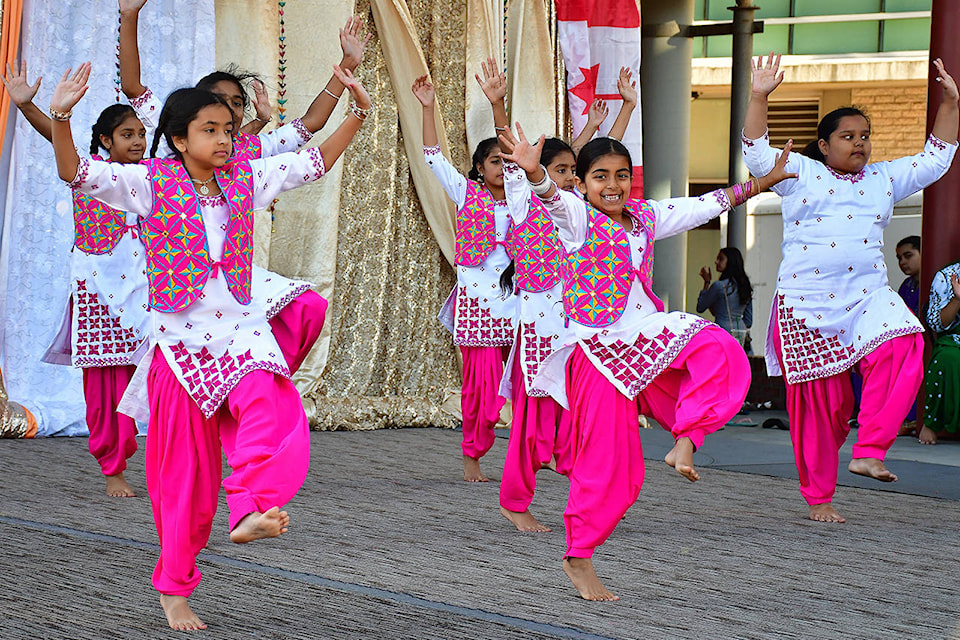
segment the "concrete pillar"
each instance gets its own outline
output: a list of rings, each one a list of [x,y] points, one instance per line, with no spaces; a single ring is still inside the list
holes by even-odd
[[[958,206],[960,206],[960,162],[956,161],[945,176],[924,190],[922,217],[922,244],[921,307],[925,304],[933,277],[937,271],[947,264],[957,260],[960,246],[960,226],[956,223]],[[932,0],[930,60],[941,58],[947,71],[956,78],[960,76],[960,40],[957,36],[960,31],[960,13],[957,9],[955,0]],[[927,132],[932,129],[937,110],[941,102],[942,88],[935,80],[936,70],[931,63],[928,87]]]
[[[736,6],[728,7],[733,13],[731,101],[728,166],[728,180],[730,184],[743,182],[747,180],[749,173],[743,161],[740,140],[750,94],[752,44],[753,38],[754,14],[758,7],[753,6],[752,0],[737,0]],[[730,212],[728,218],[726,246],[735,247],[746,255],[746,205],[740,205]]]
[[[642,30],[641,47],[641,97],[642,105],[644,198],[657,200],[688,195],[688,156],[691,90],[692,41],[673,30],[674,35],[663,35],[672,31],[662,27],[655,29],[656,25],[691,25],[694,13],[694,0],[643,0],[641,11]],[[684,306],[687,262],[687,244],[686,233],[657,241],[655,247],[654,290],[665,303],[668,310],[682,310]]]

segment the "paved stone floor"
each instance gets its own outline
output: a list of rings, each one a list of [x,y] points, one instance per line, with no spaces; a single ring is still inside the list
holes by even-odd
[[[729,426],[709,439],[698,456],[703,478],[692,486],[657,459],[670,441],[657,429],[643,431],[648,474],[639,500],[594,559],[600,576],[623,600],[615,603],[591,603],[579,599],[560,569],[566,480],[544,471],[532,509],[554,532],[543,534],[518,534],[497,512],[498,482],[473,486],[461,481],[458,432],[430,429],[312,434],[312,469],[304,488],[288,506],[292,531],[278,539],[239,546],[228,543],[225,506],[221,505],[208,549],[199,560],[205,578],[191,599],[194,609],[210,626],[203,638],[717,638],[858,638],[869,639],[960,638],[960,501],[888,491],[889,486],[840,487],[835,503],[849,521],[843,526],[809,522],[794,480],[769,472],[789,455],[787,432]],[[128,473],[138,498],[107,499],[85,438],[0,442],[0,639],[183,637],[167,629],[149,578],[158,549],[138,451]],[[960,465],[960,443],[920,449],[898,441],[889,464],[915,464],[953,473]],[[497,479],[507,440],[500,437],[483,466]],[[759,460],[762,473],[747,473]],[[928,473],[934,485],[943,477]]]

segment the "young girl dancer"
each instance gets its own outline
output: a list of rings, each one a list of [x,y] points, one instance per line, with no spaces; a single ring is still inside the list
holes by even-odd
[[[149,334],[146,265],[136,217],[116,210],[82,193],[73,191],[75,230],[74,247],[71,254],[71,291],[60,332],[43,360],[55,364],[71,364],[82,369],[90,452],[97,460],[106,481],[106,494],[112,497],[131,497],[135,494],[123,475],[127,461],[137,450],[137,426],[133,419],[117,412],[117,406],[132,376]],[[104,110],[93,127],[90,154],[97,159],[100,149],[107,150],[109,161],[123,164],[137,164],[142,159],[146,148],[145,129],[130,106],[115,104]],[[3,80],[12,100],[37,131],[47,139],[51,140],[51,121],[32,102],[40,84],[39,78],[33,86],[27,82],[26,64],[14,64]]]
[[[860,110],[843,107],[825,116],[818,126],[818,140],[808,148],[813,157],[791,155],[788,167],[800,177],[781,183],[773,190],[783,198],[783,254],[768,332],[766,359],[770,375],[785,375],[790,430],[803,496],[809,506],[809,517],[816,521],[845,522],[831,504],[837,481],[839,450],[847,437],[853,400],[849,369],[857,367],[863,378],[858,434],[848,471],[887,482],[898,479],[884,466],[884,458],[915,398],[922,378],[922,325],[890,287],[882,253],[883,231],[891,219],[894,203],[938,180],[948,170],[956,150],[958,123],[958,88],[939,60],[934,60],[944,92],[932,132],[922,153],[892,161],[870,164],[870,124]],[[767,132],[767,98],[783,80],[778,57],[771,53],[764,64],[762,58],[754,65],[752,94],[746,117],[742,141],[746,166],[756,174],[772,168],[778,152],[770,147]]]
[[[520,166],[552,218],[567,257],[564,266],[564,306],[571,328],[567,344],[545,360],[533,384],[570,404],[573,449],[569,498],[564,517],[568,540],[562,567],[584,599],[613,600],[618,598],[601,584],[590,560],[596,547],[604,542],[637,497],[645,474],[638,425],[640,412],[651,415],[674,435],[676,444],[666,457],[667,463],[692,482],[700,477],[693,464],[693,451],[740,409],[749,387],[749,367],[742,349],[726,331],[700,318],[680,312],[667,313],[651,289],[652,247],[655,238],[667,237],[698,226],[788,176],[783,170],[788,151],[767,176],[696,198],[675,198],[659,202],[629,200],[633,167],[628,150],[618,141],[603,137],[586,144],[577,158],[576,184],[584,199],[557,188],[539,162],[544,138],[530,146],[518,124],[518,142],[514,146],[502,135],[501,142],[515,148],[503,158]]]
[[[506,348],[513,343],[515,304],[514,296],[503,296],[498,280],[511,261],[504,248],[511,219],[504,198],[502,167],[496,138],[483,140],[474,152],[468,178],[463,177],[441,154],[434,121],[435,89],[425,75],[415,81],[412,90],[422,105],[424,158],[448,195],[457,205],[455,258],[458,283],[449,300],[454,300],[454,344],[460,346],[463,362],[463,380],[461,396],[462,422],[462,448],[464,480],[470,482],[487,482],[478,460],[489,451],[495,440],[494,428],[505,400],[498,395]]]
[[[138,366],[147,368],[150,417],[146,456],[147,483],[162,550],[152,579],[171,628],[198,629],[205,627],[186,602],[201,577],[194,560],[208,539],[217,502],[222,445],[232,472],[223,482],[230,511],[230,539],[238,544],[286,533],[290,517],[279,508],[294,496],[306,476],[309,460],[309,430],[300,399],[262,309],[251,306],[252,211],[272,201],[279,193],[318,180],[344,151],[370,110],[369,96],[349,71],[334,71],[356,100],[344,123],[319,147],[259,160],[231,160],[233,114],[218,96],[198,89],[181,89],[168,97],[157,126],[176,157],[129,166],[78,158],[69,127],[70,111],[86,90],[90,67],[86,62],[72,75],[65,73],[51,99],[53,142],[60,176],[77,189],[140,218],[147,265],[154,349]]]
[[[524,174],[514,163],[504,165],[504,189],[512,223],[507,243],[513,261],[501,278],[504,288],[515,289],[517,304],[517,332],[510,360],[511,369],[501,384],[501,393],[512,400],[512,420],[500,488],[500,511],[519,531],[550,532],[528,511],[536,488],[536,473],[553,459],[557,471],[565,475],[568,470],[569,413],[544,391],[531,385],[541,362],[560,345],[566,332],[562,301],[562,284],[559,273],[561,251],[553,224],[539,200],[532,196]],[[509,133],[509,124],[505,110],[506,78],[491,58],[482,64],[483,77],[475,76],[492,107],[496,131]],[[574,154],[570,146],[558,139],[552,138],[545,142],[542,158],[548,172],[562,188],[573,189]]]
[[[238,159],[254,159],[297,150],[306,144],[315,132],[322,128],[338,103],[345,86],[333,75],[302,117],[265,134],[251,135],[240,130],[250,100],[242,83],[254,75],[230,70],[213,72],[201,79],[196,86],[222,96],[231,110],[234,123],[234,157]],[[327,301],[311,289],[311,283],[292,280],[253,265],[253,297],[255,305],[263,307],[289,367],[293,373],[299,368],[319,336],[325,320]],[[150,89],[142,84],[137,34],[139,12],[147,0],[120,0],[119,54],[121,87],[150,133],[155,129],[160,111],[160,102]],[[339,66],[352,72],[359,66],[370,35],[362,36],[362,19],[353,15],[339,32],[343,56]],[[258,99],[257,130],[269,121],[269,102],[264,113],[260,113],[264,99]],[[170,151],[161,142],[161,147],[152,154],[156,157],[167,157]]]

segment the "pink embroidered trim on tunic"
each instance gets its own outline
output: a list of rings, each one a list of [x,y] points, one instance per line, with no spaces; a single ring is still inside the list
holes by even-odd
[[[922,332],[922,329],[915,327],[899,327],[885,332],[871,339],[858,349],[851,345],[844,346],[837,336],[825,336],[817,329],[811,329],[806,326],[806,320],[794,316],[794,307],[785,307],[784,296],[778,295],[778,318],[785,378],[788,383],[794,384],[832,376],[849,369],[884,342],[896,337]]]
[[[456,324],[454,334],[454,344],[461,346],[508,346],[512,344],[514,339],[514,333],[512,318],[494,318],[489,309],[481,307],[478,299],[469,297],[465,287],[458,287],[456,310]]]
[[[89,174],[89,160],[80,155],[77,174],[73,181],[69,182],[68,186],[75,190],[84,184]]]
[[[752,147],[755,146],[755,140],[746,137],[742,130],[741,133],[741,140],[742,144],[748,147]],[[756,140],[769,140],[769,132],[765,131],[764,135],[760,138]]]
[[[309,283],[301,283],[286,293],[278,300],[270,305],[266,310],[266,317],[268,321],[277,315],[281,311],[291,302],[298,297],[311,289]]]
[[[146,88],[146,90],[141,95],[131,99],[129,99],[129,104],[135,109],[140,109],[148,102],[153,99],[153,93],[150,88]]]
[[[938,149],[942,151],[946,149],[948,145],[947,143],[934,136],[932,133],[928,137],[928,142],[933,146]]]
[[[581,342],[611,375],[624,386],[628,397],[632,399],[669,366],[694,335],[711,323],[699,318],[678,335],[666,327],[656,336],[650,340],[641,333],[634,344],[628,345],[618,340],[608,345],[601,343],[597,334]]]
[[[857,174],[841,174],[825,163],[823,163],[829,172],[837,179],[850,182],[851,184],[855,184],[865,178],[866,174],[865,168],[861,169]]]
[[[300,137],[300,146],[301,146],[307,143],[311,140],[313,134],[309,130],[303,123],[301,119],[297,118],[291,123],[297,133]]]
[[[521,323],[521,355],[526,368],[525,381],[525,388],[529,397],[547,397],[550,393],[533,388],[533,380],[539,370],[540,365],[553,351],[553,337],[539,337],[533,324]]]
[[[134,328],[122,326],[120,318],[111,314],[108,305],[101,304],[97,293],[87,289],[87,280],[77,280],[74,298],[73,311],[76,315],[78,328],[74,348],[74,365],[82,367],[113,366],[132,364],[131,357],[139,348],[143,338],[139,336]]]
[[[313,164],[315,171],[313,176],[313,180],[319,180],[325,173],[325,163],[321,152],[316,146],[308,149],[298,151],[297,153],[302,153],[309,156]],[[305,174],[304,179],[306,180],[310,180],[310,176]]]
[[[180,369],[189,394],[207,418],[211,417],[217,410],[242,377],[251,371],[258,370],[268,371],[286,378],[291,377],[288,368],[269,361],[256,361],[249,350],[236,357],[228,351],[216,358],[203,346],[199,352],[193,353],[181,341],[171,347],[176,364]]]

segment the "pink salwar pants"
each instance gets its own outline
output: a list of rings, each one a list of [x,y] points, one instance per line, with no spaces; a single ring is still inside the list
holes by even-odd
[[[288,502],[303,484],[308,470],[310,441],[308,425],[297,390],[289,380],[260,369],[243,376],[214,417],[206,418],[176,378],[161,352],[156,351],[147,377],[151,411],[146,448],[146,480],[161,548],[160,555],[153,574],[153,586],[163,594],[189,596],[202,578],[195,559],[208,540],[217,506],[222,465],[221,445],[233,472],[223,481],[230,513],[229,524],[231,531],[248,513],[265,511]]]
[[[90,452],[97,460],[105,477],[116,475],[126,470],[126,462],[137,450],[137,426],[133,419],[116,411],[118,404],[136,369],[134,365],[83,368],[83,385],[86,408],[86,420],[89,432],[88,448]]]
[[[695,334],[670,365],[632,400],[620,393],[590,361],[578,344],[567,364],[567,391],[571,409],[571,436],[575,444],[570,478],[570,492],[564,518],[567,536],[566,557],[592,558],[594,550],[606,540],[639,494],[644,478],[644,463],[639,432],[639,412],[650,415],[676,438],[689,437],[698,449],[707,435],[719,429],[740,410],[750,385],[750,370],[746,356],[739,344],[723,329],[712,324]]]
[[[478,347],[460,346],[463,363],[463,381],[461,393],[462,428],[462,442],[461,446],[463,455],[478,460],[492,448],[495,440],[494,428],[499,419],[499,413],[505,401],[499,394],[499,384],[503,374],[504,347]]]
[[[572,455],[572,447],[570,414],[551,397],[531,397],[527,395],[525,380],[520,364],[520,350],[516,348],[512,368],[512,420],[500,489],[500,505],[509,511],[524,512],[529,508],[536,488],[536,473],[555,456],[557,471],[566,476],[569,472]]]
[[[786,382],[786,401],[790,432],[803,497],[809,505],[831,503],[836,488],[840,450],[850,430],[848,421],[854,407],[854,397],[849,370],[831,376],[793,384]],[[863,379],[856,443],[853,447],[852,458],[883,458],[896,439],[898,430],[915,401],[923,376],[923,334],[915,333],[886,340],[855,365]],[[781,342],[778,329],[772,336],[778,359],[783,370]]]
[[[298,370],[319,337],[323,327],[328,304],[327,300],[314,291],[310,290],[305,292],[286,305],[277,315],[270,319],[269,323],[289,368],[291,375]]]

